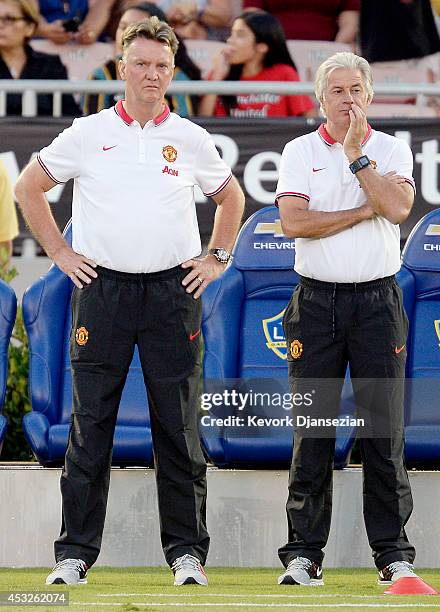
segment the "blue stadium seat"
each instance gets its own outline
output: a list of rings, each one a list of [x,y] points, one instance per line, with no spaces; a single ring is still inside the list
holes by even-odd
[[[204,393],[209,394],[229,391],[229,396],[221,402],[218,395],[218,405],[209,407],[208,396],[202,404],[201,437],[207,453],[217,466],[251,465],[263,467],[289,463],[292,455],[292,426],[256,426],[248,421],[248,415],[280,420],[290,414],[283,406],[268,406],[264,399],[242,410],[230,406],[233,391],[263,393],[271,391],[273,399],[288,393],[286,344],[282,326],[282,316],[299,278],[293,269],[294,257],[294,241],[283,236],[277,207],[269,206],[259,210],[246,221],[237,240],[232,263],[219,279],[208,286],[203,298],[203,333],[205,350],[203,363]],[[341,428],[337,430],[335,466],[341,468],[346,465],[355,434],[355,429]],[[354,413],[350,398],[351,384],[345,381],[340,413]],[[244,424],[234,425],[241,421],[214,421],[229,417],[244,418]]]
[[[23,315],[30,346],[30,391],[32,411],[26,414],[23,420],[24,433],[38,461],[43,465],[58,465],[63,463],[67,445],[72,406],[72,386],[69,353],[69,341],[71,320],[70,301],[73,282],[53,264],[50,270],[27,290],[23,298]],[[112,463],[116,465],[153,465],[152,442],[148,404],[138,352],[136,348],[129,371],[121,402],[115,430]],[[72,231],[70,223],[65,230],[66,239],[70,244]]]
[[[409,236],[402,254],[402,268],[396,277],[403,291],[405,307],[410,323],[407,346],[407,382],[405,406],[405,433],[406,437],[405,456],[408,462],[431,464],[439,461],[440,457],[440,209],[435,209],[420,220]]]
[[[0,280],[0,453],[2,447],[7,428],[7,421],[5,417],[2,413],[5,400],[7,383],[8,367],[8,349],[11,336],[16,316],[17,303],[15,294],[12,288],[4,281]]]

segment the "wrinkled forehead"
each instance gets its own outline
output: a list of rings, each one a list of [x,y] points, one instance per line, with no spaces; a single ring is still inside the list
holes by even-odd
[[[166,42],[148,39],[141,37],[136,37],[125,50],[124,54],[127,59],[140,59],[144,61],[170,62],[172,64],[174,60],[174,57],[170,46]]]
[[[19,3],[14,0],[0,0],[0,8],[2,12],[2,14],[5,13],[21,16],[23,14]]]
[[[357,85],[361,85],[364,89],[364,83],[362,74],[359,69],[343,68],[335,68],[328,74],[327,81],[325,89],[328,90],[339,87],[344,88],[351,87]]]

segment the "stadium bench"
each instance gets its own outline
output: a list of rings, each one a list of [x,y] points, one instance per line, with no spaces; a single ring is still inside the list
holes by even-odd
[[[210,400],[208,394],[237,391],[242,393],[251,392],[260,393],[271,392],[276,399],[289,391],[287,383],[287,354],[282,322],[284,310],[298,281],[298,275],[293,271],[294,255],[294,241],[283,236],[277,207],[271,206],[259,210],[247,220],[241,231],[235,247],[232,263],[221,277],[209,285],[203,296],[203,333],[205,350],[203,363],[205,408],[209,407]],[[248,415],[276,419],[291,414],[281,406],[268,405],[268,400],[261,400],[257,406],[246,406],[243,410],[223,403],[202,412],[204,416],[201,421],[201,437],[207,453],[217,466],[234,466],[271,467],[275,464],[287,465],[291,460],[293,431],[291,426],[257,426],[247,421]],[[341,468],[346,465],[355,430],[351,428],[338,429],[336,443],[335,466]],[[345,381],[341,413],[352,415],[351,384]],[[210,416],[221,419],[229,417],[245,418],[245,426],[229,426],[227,421],[219,422],[210,420]]]
[[[440,457],[440,209],[435,209],[422,218],[414,228],[407,240],[402,257],[402,267],[397,277],[404,294],[405,307],[410,323],[407,346],[407,382],[405,408],[405,457],[408,462],[421,462],[427,464],[439,461]]]
[[[69,341],[71,320],[70,301],[73,282],[53,264],[50,270],[27,290],[23,298],[23,318],[29,338],[30,354],[30,392],[32,411],[26,414],[23,420],[24,433],[37,460],[44,466],[63,464],[67,444],[72,405],[72,385],[69,352]],[[112,464],[117,465],[130,465],[149,466],[153,464],[152,443],[148,404],[138,353],[136,349],[121,400],[115,431]],[[71,243],[71,224],[65,230],[66,239]]]
[[[2,447],[7,428],[7,421],[5,417],[2,413],[5,401],[8,370],[8,349],[11,336],[16,316],[17,303],[15,294],[12,288],[5,282],[0,279],[0,453]]]

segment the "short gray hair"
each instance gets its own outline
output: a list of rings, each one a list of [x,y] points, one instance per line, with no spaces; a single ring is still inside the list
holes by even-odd
[[[125,58],[128,47],[138,38],[143,38],[160,42],[166,44],[170,49],[174,57],[179,45],[179,43],[173,30],[166,22],[160,20],[155,16],[151,17],[135,23],[127,27],[122,36],[122,43],[123,57]]]
[[[319,67],[316,73],[314,86],[316,97],[321,105],[324,97],[324,91],[327,85],[329,76],[334,69],[345,68],[359,70],[361,74],[363,83],[367,93],[368,103],[371,102],[374,94],[372,72],[370,65],[365,59],[351,52],[339,52],[326,59]]]

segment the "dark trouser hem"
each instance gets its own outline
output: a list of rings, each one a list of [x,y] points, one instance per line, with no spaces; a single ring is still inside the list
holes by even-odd
[[[320,566],[322,566],[324,555],[320,550],[318,554],[317,551],[312,551],[305,549],[299,549],[294,552],[290,550],[286,550],[285,547],[281,547],[278,551],[278,555],[282,564],[287,568],[288,564],[294,559],[298,557],[304,557],[310,560]]]
[[[195,547],[183,547],[174,547],[168,554],[166,560],[170,568],[176,559],[187,554],[191,555],[197,558],[200,562],[203,567],[206,562],[207,551],[201,551],[199,546]]]
[[[393,552],[389,552],[385,554],[377,555],[373,554],[375,564],[378,570],[381,570],[388,565],[396,561],[405,561],[413,564],[415,557],[415,549],[412,545],[408,543],[407,551],[397,550]]]
[[[63,547],[55,545],[55,558],[57,563],[66,559],[79,559],[85,562],[88,568],[92,567],[98,557],[99,551],[96,554],[90,555],[90,552],[85,551],[85,550],[75,546],[69,547]]]

